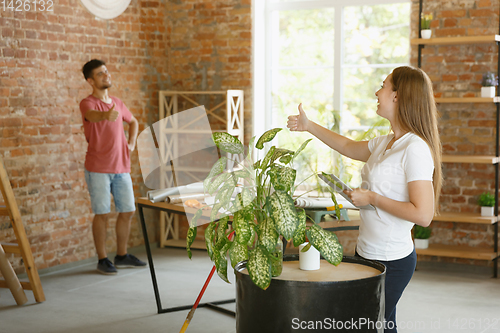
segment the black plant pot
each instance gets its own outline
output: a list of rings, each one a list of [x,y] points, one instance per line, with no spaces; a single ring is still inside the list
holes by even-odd
[[[384,293],[385,273],[385,266],[378,262],[366,260],[356,257],[344,257],[342,263],[350,263],[376,268],[380,273],[370,277],[343,281],[297,281],[278,279],[273,278],[270,287],[265,291],[254,285],[247,273],[242,273],[246,267],[246,261],[239,263],[235,268],[237,293],[236,298],[236,333],[331,332],[383,332],[385,303]],[[284,256],[284,261],[298,261],[298,255]],[[325,262],[321,265],[331,265]]]

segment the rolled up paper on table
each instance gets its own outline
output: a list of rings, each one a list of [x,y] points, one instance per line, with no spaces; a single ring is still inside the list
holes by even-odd
[[[207,195],[203,193],[195,193],[193,194],[183,194],[173,195],[167,196],[167,197],[165,201],[168,203],[174,204],[181,203],[187,200],[194,199],[199,200],[203,199],[208,196],[209,195]]]
[[[165,189],[160,189],[147,192],[147,196],[150,201],[154,203],[166,201],[168,196],[188,194],[197,193],[203,193],[204,191],[202,182],[198,182],[183,186],[167,188]]]
[[[148,191],[147,194],[148,200],[149,200],[153,203],[165,201],[169,194],[170,195],[174,195],[179,193],[177,188],[166,188],[168,189],[163,189],[151,191]]]
[[[294,202],[296,207],[304,208],[317,209],[323,208],[325,209],[328,207],[334,206],[334,201],[330,198],[319,198],[303,197],[298,198],[294,198]],[[350,203],[346,200],[342,198],[337,197],[338,204],[342,204],[342,208],[357,208]]]

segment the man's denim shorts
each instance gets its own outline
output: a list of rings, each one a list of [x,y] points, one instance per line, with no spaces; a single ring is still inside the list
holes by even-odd
[[[112,174],[108,173],[96,173],[85,170],[85,179],[89,190],[91,201],[92,210],[94,214],[105,214],[110,213],[111,199],[110,194],[113,194],[116,212],[122,213],[135,211],[135,202],[131,177],[129,173]]]

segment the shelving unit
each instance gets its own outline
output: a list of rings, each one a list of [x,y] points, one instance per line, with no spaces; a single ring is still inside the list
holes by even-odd
[[[435,256],[449,257],[470,259],[483,260],[495,260],[498,256],[495,251],[481,248],[470,247],[458,245],[452,245],[432,244],[426,249],[418,249],[416,254]]]
[[[174,169],[166,162],[175,156],[179,156],[178,151],[183,148],[178,146],[179,136],[184,135],[211,134],[215,132],[226,132],[236,137],[244,143],[244,90],[225,90],[223,91],[159,91],[159,120],[190,108],[205,105],[206,115],[218,124],[211,124],[211,131],[196,129],[196,118],[187,124],[181,125],[165,121],[160,129],[160,136],[158,144],[161,157],[160,188],[176,187],[180,174],[187,176],[194,182],[202,181],[210,169],[197,166],[184,166]],[[160,212],[160,246],[185,247],[187,242],[179,237],[179,214]],[[191,248],[198,248],[205,249],[205,241],[196,241]],[[215,105],[210,105],[210,97],[216,98]],[[225,107],[225,117],[219,114]],[[184,102],[184,107],[179,106],[180,102]],[[200,178],[200,174],[205,175]]]
[[[436,102],[439,103],[499,103],[500,101],[500,97],[489,98],[475,97],[451,97],[449,98],[435,98]]]
[[[495,164],[499,163],[500,159],[498,156],[472,155],[443,155],[442,158],[442,162],[445,163],[465,163],[486,164]]]
[[[434,216],[433,221],[446,222],[466,223],[487,224],[494,224],[498,222],[499,218],[498,216],[487,217],[474,213],[463,213],[447,212],[443,212],[438,215]]]
[[[482,36],[472,36],[450,37],[442,37],[426,39],[419,38],[410,40],[410,44],[415,45],[453,45],[470,44],[491,43],[500,41],[500,35],[486,35]]]
[[[498,245],[498,197],[499,187],[500,141],[499,137],[500,123],[500,96],[492,98],[470,97],[444,97],[436,98],[437,103],[496,103],[496,123],[495,156],[451,155],[443,155],[442,159],[443,163],[466,163],[491,164],[495,169],[495,212],[493,217],[483,217],[479,214],[469,213],[462,213],[444,212],[439,215],[434,217],[434,221],[458,223],[471,223],[489,225],[493,225],[494,231],[493,239],[494,243],[493,248],[480,248],[463,245],[454,245],[432,244],[426,249],[417,249],[417,254],[423,255],[447,257],[493,261],[493,277],[497,278],[498,260],[499,256]],[[500,56],[500,35],[486,35],[484,36],[444,37],[425,39],[419,38],[410,40],[411,45],[418,45],[418,67],[421,67],[422,53],[422,49],[427,45],[456,45],[490,43],[496,43],[498,46],[498,53]],[[419,37],[421,37],[420,29],[421,25],[420,19],[423,5],[423,0],[419,0]],[[500,57],[499,55],[497,71],[500,77]]]

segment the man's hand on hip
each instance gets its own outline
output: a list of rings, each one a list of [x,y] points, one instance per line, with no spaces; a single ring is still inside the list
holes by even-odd
[[[128,146],[128,148],[130,152],[134,151],[135,149],[136,142],[135,141],[131,143],[129,141]]]

